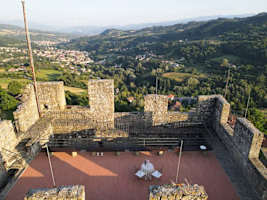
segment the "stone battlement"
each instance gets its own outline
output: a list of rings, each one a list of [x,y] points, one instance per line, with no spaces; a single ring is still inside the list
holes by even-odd
[[[29,147],[37,143],[42,144],[46,142],[37,140],[41,138],[48,141],[50,136],[54,134],[66,134],[74,132],[84,131],[89,134],[89,130],[94,130],[101,135],[101,130],[105,134],[108,130],[116,136],[121,127],[130,129],[133,127],[140,127],[144,129],[151,127],[183,122],[187,122],[193,124],[202,124],[212,128],[227,148],[231,157],[236,161],[237,165],[244,174],[247,181],[251,183],[252,187],[262,196],[267,186],[266,183],[267,177],[266,168],[258,158],[263,138],[263,133],[256,129],[253,124],[246,119],[242,118],[238,118],[234,129],[230,127],[227,123],[230,111],[230,104],[220,95],[197,96],[197,106],[195,110],[187,113],[168,111],[168,100],[167,96],[154,94],[144,96],[145,101],[144,112],[120,113],[115,113],[114,102],[114,84],[113,80],[89,80],[88,85],[88,107],[74,106],[66,106],[64,87],[63,82],[44,82],[38,83],[38,97],[41,109],[42,117],[39,118],[35,95],[32,85],[28,85],[25,90],[21,104],[14,113],[14,125],[9,121],[0,121],[0,157],[1,163],[8,162],[8,159],[2,149],[2,147],[12,152],[16,152],[16,145],[23,139],[27,139],[27,146]],[[126,138],[129,135],[125,134]]]

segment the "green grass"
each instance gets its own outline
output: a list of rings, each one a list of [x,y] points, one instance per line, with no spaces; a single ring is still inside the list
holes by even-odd
[[[65,91],[69,91],[75,94],[80,95],[87,92],[87,90],[85,89],[78,88],[72,87],[64,86]]]
[[[32,81],[25,79],[19,79],[5,78],[0,78],[0,85],[3,89],[7,89],[8,85],[11,81],[17,81],[23,84],[26,84]]]
[[[196,75],[188,73],[182,73],[174,72],[170,72],[168,73],[164,73],[162,76],[166,78],[172,79],[178,82],[180,82],[185,81],[183,80],[191,77],[196,78],[198,79],[199,78],[206,78],[206,76],[204,74]]]
[[[6,72],[5,71],[5,69],[4,68],[0,68],[0,73]]]
[[[37,79],[40,79],[44,81],[55,81],[57,78],[58,77],[62,74],[62,72],[52,69],[39,69],[41,70],[37,70],[36,75]]]
[[[231,55],[223,55],[225,56],[217,57],[210,60],[213,61],[220,63],[224,60],[222,59],[226,59],[224,58],[228,59],[229,63],[235,64],[236,63],[240,63],[240,57],[235,56]]]

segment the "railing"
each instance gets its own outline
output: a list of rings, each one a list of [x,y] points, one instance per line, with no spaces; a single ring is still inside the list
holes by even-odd
[[[129,147],[149,147],[153,148],[168,147],[174,148],[180,146],[182,140],[183,140],[184,146],[189,149],[199,149],[199,145],[208,145],[207,138],[201,137],[200,135],[196,135],[196,137],[186,134],[184,134],[179,137],[139,137],[117,138],[103,138],[99,137],[83,138],[77,138],[63,139],[51,138],[49,142],[48,141],[48,146],[52,148],[97,148],[104,147],[112,149],[113,148],[119,147],[127,149]]]

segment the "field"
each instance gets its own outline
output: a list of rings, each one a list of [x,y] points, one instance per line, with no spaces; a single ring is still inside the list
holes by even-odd
[[[5,71],[5,69],[4,68],[0,68],[0,73],[6,72]]]
[[[55,81],[57,78],[59,76],[63,73],[61,72],[56,70],[50,69],[39,69],[41,70],[37,70],[36,75],[37,73],[36,77],[44,81]]]
[[[64,86],[65,91],[69,91],[75,94],[80,95],[87,92],[87,90],[85,89],[78,88],[72,87]]]
[[[0,86],[5,89],[7,88],[9,83],[12,81],[16,81],[20,82],[24,84],[26,84],[32,81],[28,80],[29,79],[19,79],[5,78],[0,78]]]
[[[164,73],[162,76],[166,78],[172,79],[178,82],[180,82],[184,81],[184,79],[192,77],[195,78],[203,78],[207,77],[203,74],[198,75],[194,75],[189,73],[182,73],[174,72],[170,72],[168,73]]]

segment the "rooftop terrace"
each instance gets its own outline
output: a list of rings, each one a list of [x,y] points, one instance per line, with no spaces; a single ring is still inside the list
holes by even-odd
[[[72,157],[70,153],[56,152],[52,158],[52,162],[57,186],[79,184],[84,185],[86,190],[86,200],[93,200],[117,199],[130,200],[143,200],[148,199],[150,185],[168,184],[175,180],[178,160],[178,154],[174,152],[167,152],[162,156],[156,155],[156,152],[143,152],[138,156],[131,152],[124,152],[117,156],[113,153],[109,152],[105,152],[103,157],[94,156],[90,153],[86,152],[79,152],[77,157]],[[185,178],[192,184],[199,184],[204,186],[209,196],[209,200],[239,200],[239,199],[229,179],[220,165],[215,156],[211,151],[206,154],[199,152],[183,152],[179,179],[179,183],[184,182]],[[23,174],[8,195],[6,200],[22,200],[30,188],[41,188],[52,187],[52,181],[47,157],[44,153],[40,153]],[[135,175],[135,173],[145,159],[149,159],[154,164],[155,168],[163,170],[163,175],[159,181],[154,179],[151,181],[139,180]]]

